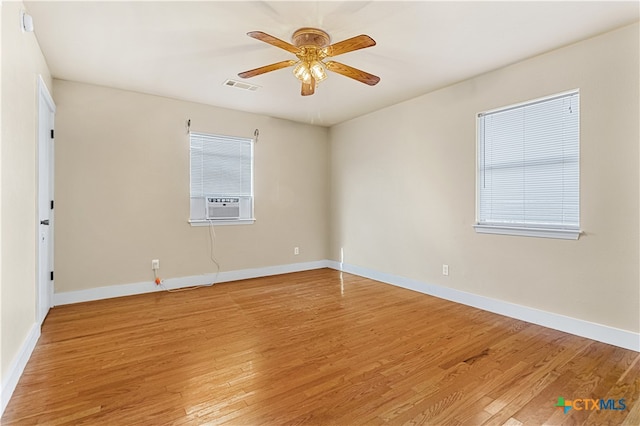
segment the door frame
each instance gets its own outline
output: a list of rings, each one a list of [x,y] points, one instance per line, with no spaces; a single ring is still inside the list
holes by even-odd
[[[54,212],[53,208],[54,192],[54,134],[55,114],[56,108],[50,93],[41,75],[38,75],[38,102],[37,161],[38,180],[37,211],[37,261],[36,286],[37,300],[36,313],[38,323],[42,324],[49,310],[53,305],[54,284],[53,279],[54,251]],[[45,253],[41,249],[41,238],[47,238]],[[49,220],[49,226],[41,225],[41,220]]]

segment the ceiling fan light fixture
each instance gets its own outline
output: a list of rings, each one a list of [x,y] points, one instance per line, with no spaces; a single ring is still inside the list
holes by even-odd
[[[309,83],[311,79],[312,74],[310,69],[306,62],[300,61],[295,66],[293,70],[294,76],[302,82],[305,83]]]
[[[318,83],[326,79],[328,77],[327,76],[324,65],[320,61],[316,60],[311,63],[310,69],[311,73],[316,81]]]

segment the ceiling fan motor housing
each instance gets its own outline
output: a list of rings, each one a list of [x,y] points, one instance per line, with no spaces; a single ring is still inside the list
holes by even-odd
[[[313,46],[316,47],[321,48],[329,46],[330,42],[330,36],[324,31],[319,29],[306,27],[297,30],[293,33],[292,40],[293,44],[297,47]]]

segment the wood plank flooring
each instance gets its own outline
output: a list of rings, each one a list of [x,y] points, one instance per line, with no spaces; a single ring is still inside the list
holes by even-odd
[[[52,309],[43,326],[42,335],[1,421],[2,425],[197,425],[206,424],[263,425],[306,424],[331,425],[421,424],[438,425],[640,424],[640,354],[633,352],[333,270],[325,269],[222,284],[190,291],[150,294],[63,306]],[[625,410],[585,409],[580,403],[566,413],[556,405],[560,396],[572,401],[579,399],[624,399]]]

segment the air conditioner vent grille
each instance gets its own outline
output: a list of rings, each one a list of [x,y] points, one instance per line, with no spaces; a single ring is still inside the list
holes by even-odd
[[[257,91],[260,87],[260,86],[249,84],[247,83],[229,79],[223,83],[223,85],[249,91]]]

